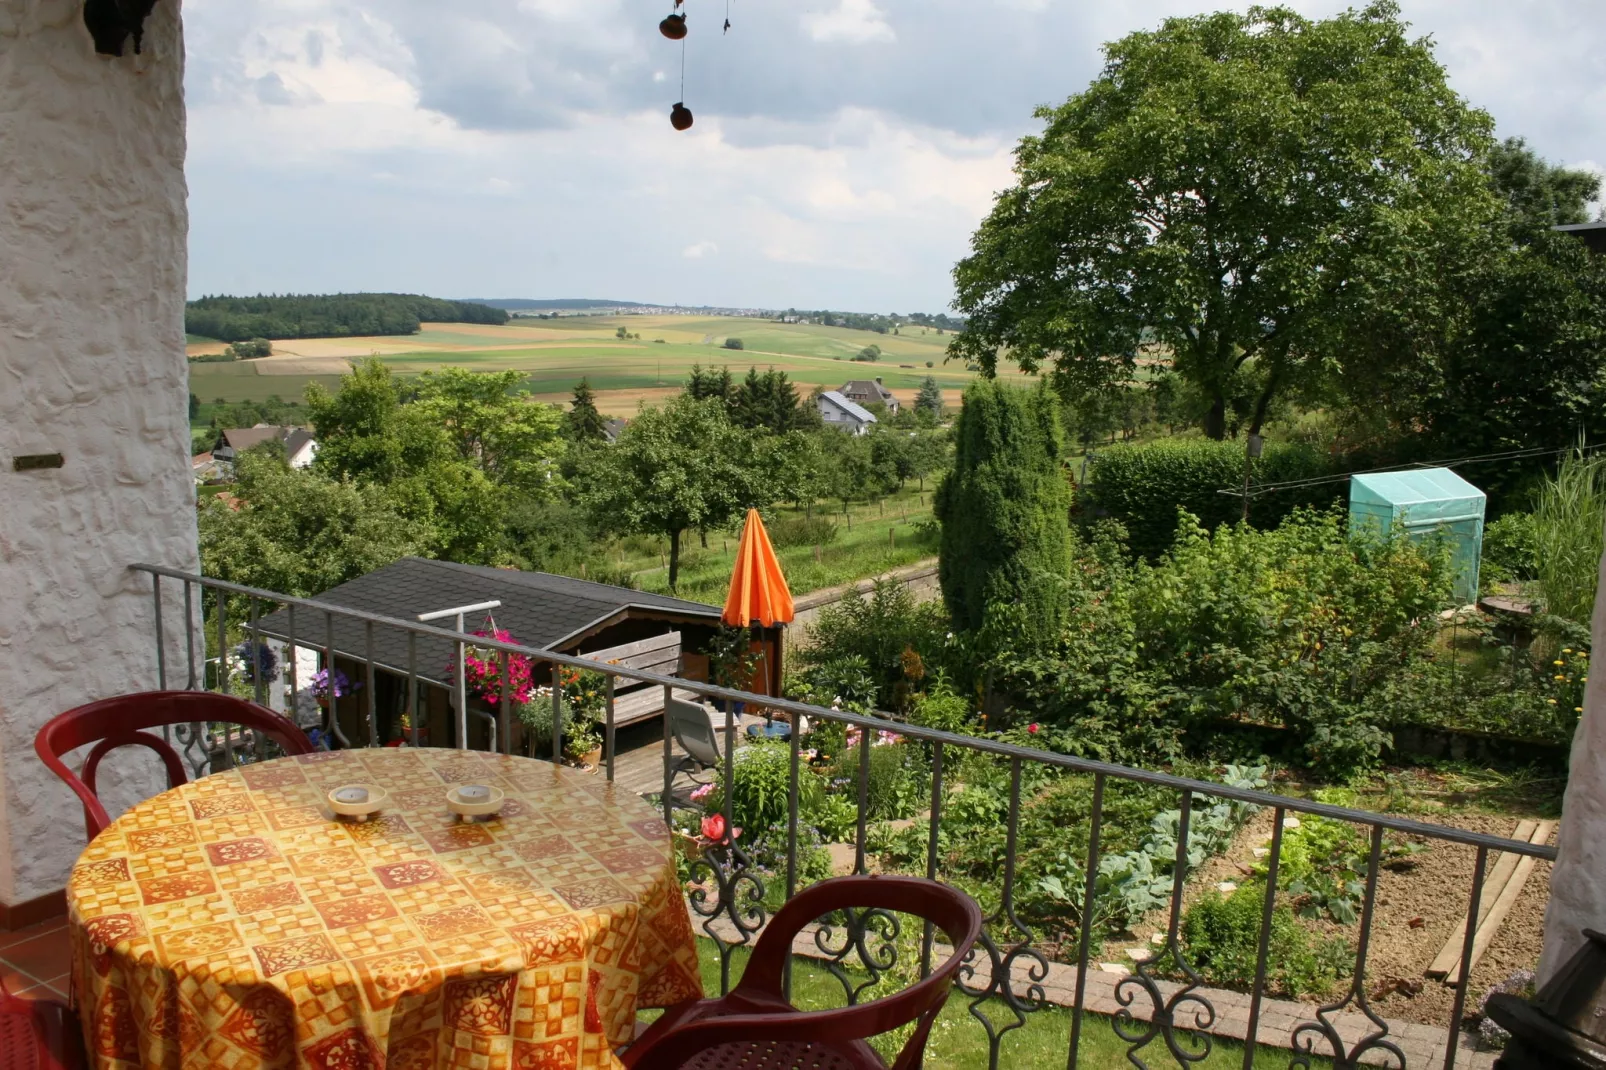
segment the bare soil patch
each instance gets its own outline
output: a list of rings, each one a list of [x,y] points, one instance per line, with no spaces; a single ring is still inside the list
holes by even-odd
[[[1448,1025],[1456,989],[1425,976],[1425,971],[1468,912],[1476,848],[1422,837],[1399,837],[1423,847],[1404,867],[1380,871],[1367,967],[1367,995],[1373,1010],[1387,1018],[1441,1026]],[[1551,863],[1540,860],[1472,975],[1466,1011],[1471,1016],[1486,990],[1520,970],[1536,969],[1543,941],[1543,919],[1548,900]],[[1256,859],[1253,849],[1270,844],[1273,812],[1265,809],[1246,822],[1225,852],[1206,861],[1192,874],[1184,893],[1184,909],[1206,895],[1220,895],[1221,882],[1247,883]],[[1510,838],[1519,816],[1457,813],[1450,815],[1410,815],[1424,822]],[[1169,913],[1163,909],[1150,916],[1133,934],[1138,938],[1118,949],[1106,948],[1105,960],[1126,962],[1124,947],[1149,947],[1152,934],[1165,932]],[[1342,937],[1354,948],[1360,926],[1338,924],[1324,917],[1320,920],[1300,919],[1319,938]]]

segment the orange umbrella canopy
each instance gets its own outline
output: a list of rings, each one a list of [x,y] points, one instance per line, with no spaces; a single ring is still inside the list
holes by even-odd
[[[740,541],[728,596],[723,610],[723,622],[735,626],[745,626],[756,621],[766,626],[790,622],[794,616],[793,600],[776,556],[757,509],[749,509]]]

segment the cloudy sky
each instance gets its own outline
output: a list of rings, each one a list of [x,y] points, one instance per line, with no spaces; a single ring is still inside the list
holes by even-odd
[[[192,293],[387,290],[460,297],[592,297],[671,303],[937,312],[951,300],[950,271],[997,190],[1008,184],[1011,146],[1034,127],[1031,109],[1077,93],[1098,70],[1101,43],[1174,15],[1226,6],[1226,0],[796,0],[729,0],[730,34],[720,35],[728,0],[690,0],[684,95],[697,120],[688,134],[669,128],[668,107],[681,98],[682,50],[656,31],[671,0],[186,0]],[[1501,135],[1522,134],[1547,158],[1571,164],[1606,163],[1606,27],[1597,0],[1404,0],[1405,17],[1434,40],[1458,90],[1494,115]],[[1303,13],[1325,16],[1347,5],[1333,0],[1294,0]]]

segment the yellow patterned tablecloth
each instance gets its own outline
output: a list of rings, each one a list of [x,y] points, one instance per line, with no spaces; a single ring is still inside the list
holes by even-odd
[[[373,749],[284,758],[203,778],[138,804],[106,829],[83,853],[68,882],[74,990],[96,1066],[240,1070],[310,1067],[320,1070],[539,1070],[617,1066],[611,1050],[631,1039],[637,1010],[702,996],[694,938],[677,882],[668,829],[644,802],[602,778],[528,759],[436,749]],[[385,813],[364,825],[335,822],[322,802],[328,789],[355,781],[383,786],[392,793]],[[447,786],[487,782],[509,793],[502,815],[482,823],[458,823],[443,805]]]

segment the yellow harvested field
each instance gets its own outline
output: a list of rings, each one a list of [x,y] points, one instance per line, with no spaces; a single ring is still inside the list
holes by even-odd
[[[752,367],[784,370],[805,396],[815,388],[836,389],[848,380],[878,377],[902,404],[911,406],[925,377],[934,377],[948,406],[955,406],[974,373],[945,357],[950,335],[906,325],[896,334],[740,317],[668,314],[602,317],[573,316],[550,320],[515,319],[505,326],[428,322],[414,335],[275,340],[273,356],[246,361],[191,364],[191,389],[204,399],[246,400],[271,395],[298,397],[306,381],[333,382],[359,359],[376,355],[401,376],[447,367],[484,371],[517,370],[525,375],[525,387],[542,400],[565,404],[582,376],[589,379],[603,413],[631,416],[642,402],[656,405],[678,392],[694,367],[726,368],[739,380]],[[222,343],[196,343],[187,347],[191,356],[222,351]],[[868,346],[878,347],[879,361],[855,361]],[[1027,381],[1017,370],[1001,368],[1002,378]]]

